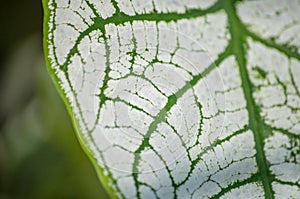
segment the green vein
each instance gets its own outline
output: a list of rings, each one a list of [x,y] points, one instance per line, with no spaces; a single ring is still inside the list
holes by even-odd
[[[264,147],[264,133],[263,122],[259,113],[259,109],[255,103],[253,96],[252,85],[250,81],[248,72],[246,66],[246,60],[245,56],[246,50],[244,45],[246,40],[245,33],[243,30],[243,26],[240,21],[236,13],[235,8],[233,4],[230,0],[224,0],[224,7],[229,19],[230,29],[231,34],[232,38],[231,44],[239,66],[240,74],[242,82],[242,87],[246,101],[246,106],[248,111],[249,119],[249,125],[251,130],[253,131],[255,144],[256,154],[256,160],[260,174],[261,174],[261,179],[265,193],[265,197],[270,199],[274,198],[274,192],[271,184],[273,177],[270,172],[268,164],[265,156]]]
[[[206,147],[198,154],[196,159],[194,159],[191,163],[191,167],[185,179],[181,182],[177,184],[177,186],[181,186],[182,185],[188,180],[195,168],[197,164],[200,160],[202,160],[203,155],[207,154],[210,151],[214,148],[221,145],[223,143],[230,140],[232,137],[245,133],[249,128],[250,127],[246,126],[244,128],[232,133],[232,134],[228,136],[223,139],[219,139],[214,142],[209,145],[211,146]]]
[[[139,21],[154,21],[158,22],[163,21],[167,22],[171,21],[175,21],[183,19],[187,19],[196,18],[207,14],[216,12],[221,9],[221,5],[218,1],[217,3],[207,9],[204,10],[200,9],[189,9],[184,13],[171,12],[167,13],[157,13],[155,12],[143,14],[138,14],[131,16],[126,14],[122,12],[118,13],[116,13],[111,17],[104,20],[105,24],[109,24],[112,23],[116,25],[121,24],[128,22]]]
[[[288,130],[282,128],[270,126],[270,125],[265,124],[264,126],[268,129],[273,130],[271,131],[276,131],[287,136],[295,139],[299,139],[300,141],[300,135],[298,134],[293,133]]]
[[[66,71],[69,63],[72,56],[78,53],[78,46],[83,39],[93,31],[97,30],[101,30],[105,34],[103,31],[105,26],[109,24],[113,24],[117,25],[126,23],[127,22],[131,23],[135,21],[152,21],[159,22],[163,21],[167,22],[171,21],[175,21],[183,19],[188,19],[195,18],[216,12],[221,9],[220,3],[219,2],[205,10],[197,9],[191,9],[186,11],[185,13],[179,14],[175,12],[167,13],[159,13],[139,14],[134,16],[130,16],[122,12],[115,13],[114,15],[108,18],[104,19],[96,15],[93,19],[94,23],[81,33],[76,40],[74,46],[70,50],[66,57],[66,59],[64,63],[60,65],[60,70]],[[96,11],[92,4],[88,4],[92,11]],[[54,31],[49,31],[52,32]],[[58,65],[58,60],[57,63]]]
[[[134,183],[137,189],[137,198],[140,198],[139,186],[138,177],[139,173],[138,168],[141,157],[141,152],[145,150],[146,147],[149,147],[149,140],[154,131],[157,129],[158,124],[164,121],[166,117],[169,110],[176,104],[178,99],[181,97],[192,87],[201,79],[207,75],[219,65],[230,53],[228,47],[224,52],[220,54],[217,60],[208,67],[201,73],[193,77],[192,80],[188,81],[185,85],[174,94],[168,97],[167,103],[166,104],[161,110],[154,118],[154,120],[150,125],[147,132],[144,137],[143,141],[142,142],[138,148],[134,153],[134,161],[132,169]]]
[[[280,179],[275,179],[274,181],[280,184],[292,186],[295,186],[299,188],[300,190],[300,184],[299,184],[295,182],[296,183],[286,181],[278,180]]]
[[[259,181],[259,177],[261,177],[257,174],[252,175],[251,177],[241,181],[238,181],[225,188],[221,188],[223,189],[217,194],[211,197],[211,199],[215,199],[220,198],[220,197],[234,189],[238,188],[250,183],[254,183],[258,181]]]
[[[278,44],[273,41],[261,38],[261,37],[256,34],[252,32],[248,29],[244,28],[245,33],[251,38],[255,41],[256,41],[263,44],[264,45],[271,48],[276,49],[290,58],[294,58],[300,61],[300,54],[296,52],[296,47],[295,49],[286,45],[282,45]]]
[[[93,131],[96,127],[97,123],[99,122],[100,116],[100,112],[102,107],[105,103],[107,98],[106,97],[104,93],[105,91],[108,87],[108,82],[110,79],[109,74],[111,70],[110,65],[110,56],[111,52],[110,47],[108,44],[108,42],[105,33],[105,29],[102,30],[105,47],[105,64],[104,77],[103,81],[102,86],[98,95],[99,99],[99,107],[97,113],[96,119],[93,126],[91,131]]]

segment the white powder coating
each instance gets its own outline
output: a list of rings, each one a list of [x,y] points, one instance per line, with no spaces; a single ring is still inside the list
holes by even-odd
[[[214,1],[158,0],[150,1],[128,0],[76,0],[68,1],[48,0],[49,15],[47,41],[48,58],[53,72],[74,116],[81,137],[108,179],[108,184],[118,198],[209,198],[213,197],[230,198],[261,198],[273,196],[277,198],[297,198],[300,194],[300,153],[299,149],[300,123],[300,41],[298,24],[300,8],[299,1],[279,2],[269,1],[247,1],[228,6],[225,1]],[[242,47],[246,53],[239,54],[240,50],[232,50],[233,43],[241,42],[232,34],[243,34],[246,42]],[[240,18],[234,22],[244,29],[238,33],[232,33],[229,27],[237,25],[232,23],[233,16]],[[236,7],[237,13],[231,14]]]

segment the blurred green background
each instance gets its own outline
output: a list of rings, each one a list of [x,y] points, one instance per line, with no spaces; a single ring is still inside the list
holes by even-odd
[[[20,1],[2,1],[0,8],[0,101],[0,199],[103,199],[108,198],[96,176],[96,173],[88,158],[81,148],[75,134],[65,107],[47,72],[43,56],[42,45],[42,25],[43,16],[41,0]]]

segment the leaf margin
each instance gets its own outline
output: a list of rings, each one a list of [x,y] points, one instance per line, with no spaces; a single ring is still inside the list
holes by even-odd
[[[48,37],[49,29],[48,25],[50,17],[50,10],[48,6],[50,0],[42,0],[42,5],[44,14],[43,19],[43,45],[44,57],[46,65],[47,70],[50,75],[51,79],[63,102],[64,103],[71,120],[74,131],[78,140],[79,144],[88,158],[91,162],[96,171],[97,176],[101,184],[104,188],[108,194],[110,198],[114,199],[118,199],[115,191],[112,187],[108,185],[111,179],[107,176],[104,175],[104,170],[98,164],[96,159],[93,155],[93,152],[87,146],[87,141],[81,135],[80,126],[78,121],[73,113],[72,107],[67,97],[62,88],[59,84],[61,81],[55,73],[55,69],[51,67],[50,59],[48,58],[49,52]]]

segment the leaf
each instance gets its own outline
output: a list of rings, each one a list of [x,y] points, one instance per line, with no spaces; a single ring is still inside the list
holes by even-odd
[[[75,124],[82,145],[93,161],[101,179],[112,197],[125,198],[300,198],[300,40],[300,2],[295,0],[287,1],[272,0],[254,1],[231,1],[227,0],[195,1],[158,0],[148,1],[126,0],[75,0],[69,1],[45,0],[45,55],[47,59],[49,71],[64,99]]]

